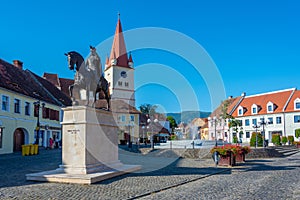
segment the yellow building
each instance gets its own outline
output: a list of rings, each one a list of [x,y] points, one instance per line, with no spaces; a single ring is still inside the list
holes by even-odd
[[[36,75],[28,70],[23,70],[22,62],[16,60],[13,65],[0,59],[0,141],[0,154],[11,153],[16,151],[20,151],[23,144],[30,144],[38,142],[39,146],[49,147],[49,138],[57,139],[57,141],[61,140],[61,128],[60,121],[62,113],[60,108],[71,104],[70,99],[48,81]]]

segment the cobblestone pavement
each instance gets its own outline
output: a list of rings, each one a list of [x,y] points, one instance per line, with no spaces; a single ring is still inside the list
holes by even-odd
[[[221,174],[208,177],[176,187],[166,190],[147,196],[141,199],[226,199],[262,199],[266,200],[285,199],[300,199],[300,192],[299,188],[300,182],[300,154],[298,153],[294,155],[286,158],[251,160],[239,167],[232,168],[230,174]]]
[[[39,155],[22,157],[20,154],[0,155],[0,199],[128,199],[133,198],[156,199],[267,199],[300,199],[300,193],[296,189],[300,182],[299,176],[300,156],[299,154],[286,158],[280,159],[256,160],[251,160],[240,166],[233,168],[215,168],[211,159],[198,160],[194,159],[176,159],[170,164],[155,171],[148,171],[144,173],[136,173],[128,174],[107,180],[91,185],[63,184],[26,181],[25,174],[55,169],[61,162],[61,149],[53,150],[42,150]],[[139,158],[142,166],[145,160],[152,160],[146,157],[137,157],[134,164],[138,163]]]

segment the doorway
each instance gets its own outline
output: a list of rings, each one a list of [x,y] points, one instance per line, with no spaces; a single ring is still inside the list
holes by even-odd
[[[19,151],[23,150],[22,149],[22,145],[24,145],[25,139],[25,135],[23,130],[19,128],[15,130],[14,135],[14,141],[13,150],[14,152]]]

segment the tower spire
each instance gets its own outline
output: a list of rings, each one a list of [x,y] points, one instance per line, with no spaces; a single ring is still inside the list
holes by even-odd
[[[117,59],[117,65],[119,66],[126,67],[130,67],[128,64],[128,57],[125,42],[123,34],[121,22],[120,17],[120,13],[118,13],[118,21],[116,27],[114,38],[111,50],[110,57],[108,58],[113,59]]]

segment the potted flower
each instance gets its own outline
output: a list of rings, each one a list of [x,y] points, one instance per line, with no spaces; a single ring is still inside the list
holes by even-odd
[[[235,158],[234,154],[235,150],[230,146],[226,145],[227,146],[218,146],[211,149],[210,151],[213,155],[216,151],[217,152],[219,156],[218,165],[225,166],[234,166],[235,164]]]
[[[251,151],[249,146],[237,146],[236,162],[245,162],[245,158],[246,154],[250,153],[250,151]]]
[[[295,141],[294,143],[297,148],[300,148],[300,141]]]

